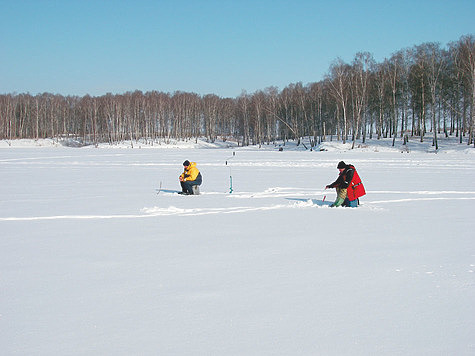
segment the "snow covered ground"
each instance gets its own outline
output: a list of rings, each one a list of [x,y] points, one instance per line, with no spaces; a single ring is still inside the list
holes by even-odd
[[[143,144],[75,148],[65,147],[54,141],[0,141],[0,347],[2,355],[475,355],[475,186],[475,148],[457,144],[453,140],[441,140],[438,154],[429,143],[410,142],[407,149],[399,144],[392,148],[389,141],[371,142],[350,151],[350,144],[326,142],[313,152],[288,144],[281,153],[273,146],[241,148],[192,142],[150,146]],[[368,191],[359,208],[329,208],[336,194],[323,188],[337,177],[336,164],[341,160],[355,165]],[[196,162],[204,177],[201,196],[178,196],[178,178],[185,158]],[[231,174],[234,192],[229,194]]]

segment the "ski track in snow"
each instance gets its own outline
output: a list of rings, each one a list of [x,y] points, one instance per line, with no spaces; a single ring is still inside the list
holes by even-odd
[[[192,216],[218,214],[231,214],[270,210],[304,208],[328,208],[334,199],[331,197],[324,202],[320,199],[313,199],[308,196],[316,196],[323,197],[325,195],[333,196],[335,191],[323,191],[319,190],[311,191],[303,188],[281,187],[273,187],[261,192],[240,192],[231,194],[219,192],[203,192],[201,196],[221,195],[231,199],[259,199],[266,198],[279,199],[286,198],[289,202],[286,204],[279,203],[262,206],[244,206],[232,207],[202,208],[179,208],[174,206],[170,206],[165,208],[159,207],[143,207],[140,214],[83,215],[65,215],[43,216],[19,217],[0,217],[0,221],[29,221],[62,220],[107,219],[133,219],[150,218],[162,216]],[[398,199],[386,200],[371,200],[365,199],[358,209],[382,209],[377,204],[386,204],[406,202],[438,201],[449,200],[475,200],[475,191],[369,191],[367,197],[376,194],[415,195],[418,197],[410,197]],[[176,192],[161,193],[166,196],[178,195]],[[427,197],[427,195],[438,195],[437,197]],[[442,198],[440,195],[451,195]],[[461,198],[460,195],[466,195]]]
[[[221,208],[178,208],[174,206],[170,206],[166,208],[155,207],[149,208],[144,208],[141,210],[144,214],[103,215],[66,215],[50,216],[28,217],[8,217],[0,218],[0,221],[28,221],[51,220],[65,220],[69,219],[73,220],[90,219],[126,219],[149,218],[160,216],[169,216],[176,215],[180,216],[220,214],[224,214],[241,213],[253,211],[273,210],[291,208],[302,208],[315,207],[312,201],[310,200],[303,202],[297,202],[290,204],[280,204],[255,207],[256,206]]]
[[[409,198],[393,200],[392,200],[371,201],[366,204],[371,204],[390,203],[406,202],[417,201],[425,201],[446,200],[475,200],[475,197],[434,197],[432,198]]]

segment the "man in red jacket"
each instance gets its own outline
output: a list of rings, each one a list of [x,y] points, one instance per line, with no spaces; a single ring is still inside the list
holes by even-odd
[[[340,172],[336,181],[326,186],[325,189],[332,188],[336,188],[337,194],[337,198],[331,207],[346,206],[353,207],[357,207],[359,202],[358,198],[366,194],[361,180],[354,166],[350,164],[345,164],[342,160],[338,164],[337,168]]]

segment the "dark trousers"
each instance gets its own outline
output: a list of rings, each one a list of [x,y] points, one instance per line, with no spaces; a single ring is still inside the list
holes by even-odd
[[[354,201],[350,201],[347,197],[342,205],[342,206],[351,207],[358,207],[359,203],[359,200],[358,199],[352,200]]]
[[[202,181],[202,178],[201,173],[198,173],[196,180],[192,181],[181,181],[180,183],[182,188],[182,192],[186,193],[193,194],[192,186],[195,185],[201,185]]]
[[[180,182],[182,188],[182,192],[186,193],[193,194],[192,186],[195,185],[200,185],[195,181],[182,181],[184,182]]]
[[[193,194],[192,186],[195,185],[201,185],[202,181],[202,177],[200,172],[195,180],[193,181],[181,181],[180,183],[182,188],[182,192],[190,194]]]

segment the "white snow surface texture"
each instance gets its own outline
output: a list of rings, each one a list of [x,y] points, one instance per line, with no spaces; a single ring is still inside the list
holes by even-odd
[[[452,139],[440,140],[441,149],[436,153],[430,143],[410,142],[407,148],[384,140],[358,144],[352,151],[349,144],[327,142],[312,151],[288,143],[280,153],[276,146],[248,147],[191,141],[167,145],[133,144],[79,148],[65,147],[51,141],[0,141],[0,355],[475,355],[475,149]],[[329,208],[336,192],[323,188],[336,179],[338,161],[355,164],[367,191],[358,208]],[[200,196],[180,196],[178,178],[184,160],[195,161],[204,178]],[[230,175],[234,191],[230,194]]]

